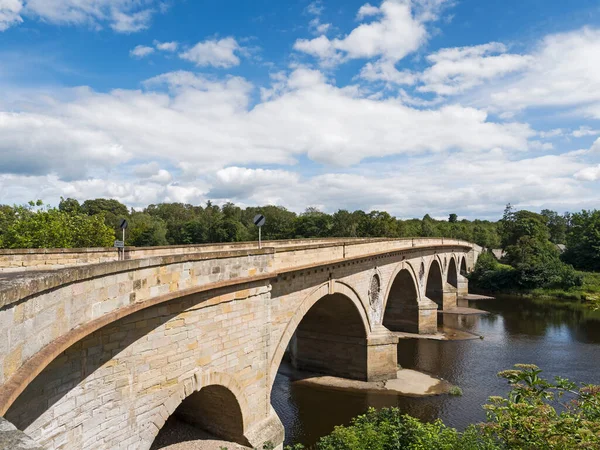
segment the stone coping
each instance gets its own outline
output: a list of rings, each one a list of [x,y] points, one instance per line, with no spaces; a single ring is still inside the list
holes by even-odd
[[[449,238],[401,237],[403,238],[325,238],[303,239],[275,240],[263,241],[263,248],[274,246],[280,250],[291,248],[305,247],[316,248],[331,246],[336,246],[341,244],[350,245],[356,245],[377,242],[427,240],[465,242]],[[20,249],[0,249],[0,256],[44,254],[60,254],[117,252],[117,248],[113,247],[93,247],[89,248],[42,248]],[[239,247],[246,248],[258,245],[256,241],[195,244],[164,246],[146,247],[141,247],[129,246],[125,247],[125,252],[171,250],[195,248],[212,248],[220,246],[226,248]],[[476,244],[471,244],[471,246],[476,246]]]
[[[65,285],[76,282],[129,271],[180,263],[207,260],[226,259],[251,256],[274,255],[274,248],[262,248],[264,249],[241,250],[175,255],[158,256],[141,259],[136,259],[84,265],[51,270],[22,272],[5,274],[8,280],[0,285],[0,309],[34,295]]]
[[[70,267],[52,270],[23,272],[6,274],[4,283],[0,275],[0,309],[46,291],[76,282],[114,274],[165,265],[206,260],[227,259],[241,257],[267,255],[274,255],[278,252],[287,252],[337,246],[339,245],[322,245],[302,247],[291,247],[280,249],[271,248],[236,250],[214,252],[158,256],[141,259],[134,259]],[[472,244],[456,242],[454,243],[431,245],[424,245],[386,250],[348,257],[279,269],[270,273],[273,278],[281,274],[296,272],[326,265],[336,264],[390,254],[427,249],[466,248],[472,248]],[[233,285],[243,281],[236,280]]]

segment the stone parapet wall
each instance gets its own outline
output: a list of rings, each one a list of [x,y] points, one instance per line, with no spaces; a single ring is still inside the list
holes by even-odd
[[[374,252],[412,247],[455,244],[473,246],[470,244],[455,240],[439,238],[391,239],[383,238],[328,238],[326,239],[312,239],[269,241],[263,242],[263,248],[271,248],[281,255],[279,266],[284,267],[291,261],[284,254],[296,249],[298,253],[290,257],[293,258],[305,251],[309,256],[310,263],[327,259],[351,257]],[[0,250],[0,272],[12,272],[30,270],[45,270],[118,261],[120,256],[117,248],[85,248],[83,249],[10,249]],[[124,252],[124,259],[133,260],[164,256],[202,254],[257,249],[257,242],[241,242],[239,243],[228,243],[155,247],[125,247]],[[300,246],[305,250],[298,250]],[[476,261],[475,255],[472,260]]]

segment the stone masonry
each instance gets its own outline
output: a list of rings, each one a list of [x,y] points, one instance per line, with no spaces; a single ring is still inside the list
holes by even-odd
[[[297,243],[293,245],[159,256],[38,272],[16,273],[0,281],[0,414],[46,449],[148,449],[169,415],[200,416],[198,424],[232,441],[259,447],[268,440],[281,447],[284,429],[270,405],[270,390],[284,353],[289,349],[297,366],[357,379],[378,380],[395,376],[397,338],[388,330],[427,333],[437,326],[437,307],[456,307],[456,298],[468,290],[467,280],[455,269],[465,263],[470,270],[481,249],[469,243],[439,239],[421,240],[364,240]],[[396,318],[386,320],[387,310]],[[427,292],[440,298],[428,299]],[[428,272],[436,264],[439,271]]]

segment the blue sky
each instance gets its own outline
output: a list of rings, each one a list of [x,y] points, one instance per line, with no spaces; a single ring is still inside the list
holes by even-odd
[[[498,218],[507,202],[533,210],[549,208],[562,212],[597,207],[600,194],[600,4],[590,0],[573,2],[530,0],[497,2],[434,0],[339,1],[206,0],[0,0],[0,169],[0,203],[20,203],[40,198],[54,205],[61,196],[79,198],[112,197],[134,207],[165,201],[197,203],[232,201],[240,205],[279,204],[299,212],[312,205],[327,211],[339,209],[384,209],[399,217],[446,216],[453,211],[463,217]]]

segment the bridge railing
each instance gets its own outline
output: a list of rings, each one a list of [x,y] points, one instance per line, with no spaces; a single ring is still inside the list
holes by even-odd
[[[298,262],[298,258],[318,261],[330,259],[338,259],[393,249],[443,244],[472,245],[463,241],[445,238],[325,238],[320,239],[280,240],[263,242],[263,248],[273,248],[278,255],[278,267],[284,267],[289,264]],[[11,272],[33,270],[50,270],[83,265],[113,262],[119,259],[118,248],[75,248],[73,249],[10,249],[0,250],[0,272]],[[148,247],[125,247],[124,252],[126,260],[143,259],[164,256],[202,254],[253,249],[257,247],[257,242],[240,242],[238,243],[226,243],[191,245]]]

